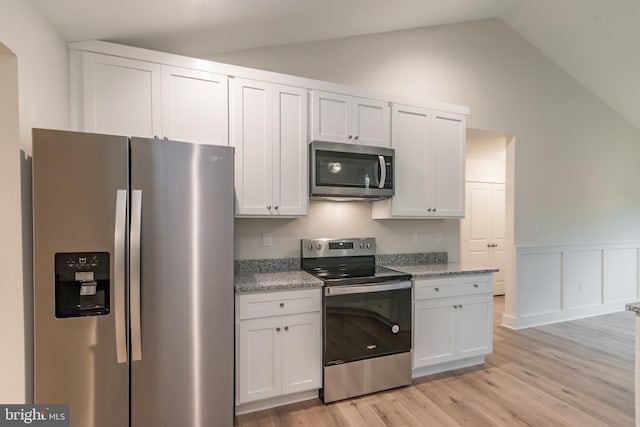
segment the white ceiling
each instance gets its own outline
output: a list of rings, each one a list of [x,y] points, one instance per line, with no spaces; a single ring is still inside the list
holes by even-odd
[[[202,57],[215,53],[258,47],[302,42],[499,17],[585,86],[640,129],[640,24],[640,2],[636,0],[618,0],[606,2],[599,0],[281,0],[32,0],[67,41],[98,39],[191,56]]]

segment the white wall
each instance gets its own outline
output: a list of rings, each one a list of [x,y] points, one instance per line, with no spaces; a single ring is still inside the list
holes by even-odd
[[[459,245],[458,220],[371,220],[371,202],[346,202],[310,201],[309,213],[306,217],[299,219],[236,219],[235,242],[235,259],[246,259],[290,257],[300,257],[300,238],[327,238],[376,237],[378,254],[391,254],[403,252],[411,252],[440,251],[449,252],[451,261],[458,261]],[[264,247],[262,240],[263,233],[271,233],[272,247]],[[441,233],[442,241],[438,242],[438,233]]]
[[[492,130],[515,136],[515,245],[570,243],[640,241],[640,168],[636,167],[640,154],[640,131],[611,109],[549,60],[500,20],[492,19],[467,23],[221,54],[213,56],[214,60],[358,86],[418,99],[429,99],[470,106],[471,112],[467,124],[471,128]],[[322,226],[320,216],[308,227]],[[239,223],[240,233],[248,225]]]
[[[484,131],[480,131],[473,129],[467,129],[465,177],[466,181],[506,183],[506,152],[507,136]]]
[[[68,76],[68,57],[66,44],[42,17],[38,10],[25,0],[0,0],[0,95],[0,196],[3,207],[0,212],[0,336],[3,340],[0,355],[0,403],[19,403],[31,400],[32,357],[31,266],[30,161],[20,153],[31,154],[31,127],[69,128]]]

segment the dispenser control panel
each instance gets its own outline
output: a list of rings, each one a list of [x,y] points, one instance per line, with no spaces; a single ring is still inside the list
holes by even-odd
[[[110,312],[109,290],[110,280],[110,263],[109,252],[78,252],[74,253],[55,253],[55,313],[57,318],[105,315]]]

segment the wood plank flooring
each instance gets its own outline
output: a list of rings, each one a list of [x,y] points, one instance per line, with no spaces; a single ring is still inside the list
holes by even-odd
[[[419,379],[410,386],[325,405],[318,399],[236,417],[234,425],[238,427],[271,426],[367,426],[613,426],[634,426],[634,313],[623,312],[517,331],[498,326],[504,307],[504,297],[494,297],[494,350],[484,365],[452,371]]]

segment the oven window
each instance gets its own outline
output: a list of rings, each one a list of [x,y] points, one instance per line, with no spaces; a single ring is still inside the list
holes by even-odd
[[[411,347],[411,289],[406,289],[397,290],[354,294],[325,296],[324,329],[324,366],[409,351]]]

